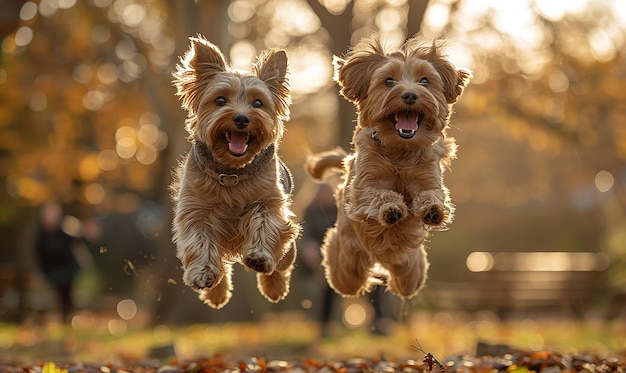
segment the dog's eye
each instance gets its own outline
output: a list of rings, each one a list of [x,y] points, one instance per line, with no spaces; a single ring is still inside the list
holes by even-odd
[[[261,100],[255,100],[252,102],[252,106],[255,108],[259,108],[263,107],[263,104]]]
[[[428,85],[429,81],[428,80],[426,77],[424,77],[420,79],[419,83],[423,85]]]
[[[387,87],[391,87],[394,86],[396,82],[395,81],[393,78],[388,78],[385,80],[385,84]]]
[[[225,97],[221,96],[220,96],[215,99],[215,101],[216,105],[221,106],[223,106],[227,104],[227,101]]]

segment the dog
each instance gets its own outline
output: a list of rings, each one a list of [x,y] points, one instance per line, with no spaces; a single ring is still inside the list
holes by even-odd
[[[177,169],[171,189],[174,208],[172,229],[178,257],[182,263],[184,283],[199,293],[199,298],[213,308],[221,308],[231,299],[233,289],[231,277],[233,264],[238,263],[257,273],[258,290],[271,302],[277,302],[287,295],[296,252],[295,241],[301,229],[291,209],[292,175],[280,159],[277,152],[289,114],[291,95],[288,79],[288,62],[286,52],[280,49],[267,49],[259,54],[250,72],[236,71],[229,66],[219,48],[199,35],[190,39],[190,46],[173,73],[173,82],[183,106],[187,111],[186,127],[191,144],[191,150]]]
[[[439,43],[424,44],[414,37],[397,50],[387,53],[378,38],[374,36],[361,41],[342,57],[334,57],[334,80],[338,83],[341,95],[356,106],[358,117],[352,140],[353,151],[349,154],[340,149],[309,155],[306,166],[307,172],[318,181],[323,181],[330,170],[339,169],[344,178],[335,191],[338,213],[336,225],[327,231],[322,248],[326,278],[332,288],[342,296],[353,297],[363,294],[378,284],[386,284],[391,292],[403,299],[409,299],[416,295],[425,282],[428,266],[424,244],[430,230],[443,230],[452,221],[454,210],[448,190],[443,182],[443,174],[456,154],[456,141],[446,135],[453,106],[469,82],[471,71],[458,69],[447,59]]]

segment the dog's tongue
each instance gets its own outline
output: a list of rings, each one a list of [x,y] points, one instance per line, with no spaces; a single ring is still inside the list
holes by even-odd
[[[245,132],[232,131],[231,133],[229,147],[229,151],[234,154],[240,155],[244,153],[247,149],[248,145],[247,146],[248,134]]]
[[[417,113],[404,112],[402,113],[398,113],[396,117],[397,121],[394,128],[398,131],[404,130],[405,131],[418,131],[418,126],[417,122],[418,120]]]

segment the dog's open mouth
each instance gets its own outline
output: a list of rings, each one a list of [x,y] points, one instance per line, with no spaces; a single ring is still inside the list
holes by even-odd
[[[226,139],[228,143],[228,148],[231,154],[238,156],[244,155],[248,147],[249,139],[250,141],[250,136],[249,132],[237,131],[227,131],[226,134]]]
[[[396,112],[391,118],[394,124],[394,126],[399,136],[406,139],[409,139],[414,137],[424,117],[424,113],[418,112],[404,111],[406,112]]]

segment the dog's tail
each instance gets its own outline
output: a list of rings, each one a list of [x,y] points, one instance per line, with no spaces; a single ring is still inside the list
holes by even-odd
[[[305,168],[308,174],[317,181],[322,182],[329,176],[329,172],[333,170],[340,173],[343,172],[343,161],[347,154],[342,148],[338,147],[332,150],[320,153],[313,154],[308,156],[306,161]]]

